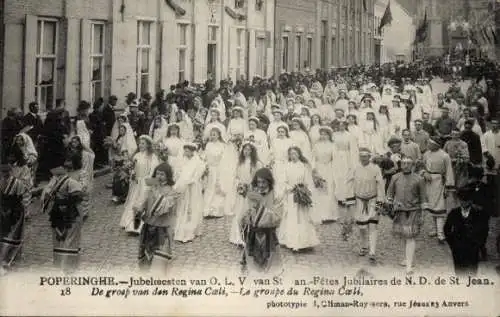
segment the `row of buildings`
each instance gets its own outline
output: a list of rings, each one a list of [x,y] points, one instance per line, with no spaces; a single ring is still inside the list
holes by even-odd
[[[271,77],[283,72],[304,71],[357,64],[371,64],[391,60],[398,54],[408,54],[408,46],[414,33],[413,19],[396,0],[391,3],[393,23],[379,34],[378,27],[388,0],[84,0],[17,0],[4,2],[1,8],[0,65],[0,88],[2,116],[8,108],[22,106],[26,112],[28,102],[37,101],[42,110],[52,107],[57,99],[65,99],[70,112],[74,114],[79,100],[93,101],[114,94],[121,100],[129,92],[135,92],[140,96],[147,92],[153,94],[160,89],[167,89],[173,84],[187,80],[193,83],[201,83],[210,78],[216,83],[225,78]]]

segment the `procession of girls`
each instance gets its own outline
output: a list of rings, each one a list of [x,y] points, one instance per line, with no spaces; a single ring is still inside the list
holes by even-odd
[[[329,80],[324,88],[318,80],[309,89],[305,86],[276,95],[270,88],[258,101],[252,95],[247,98],[237,88],[229,100],[224,100],[220,91],[212,99],[209,109],[203,108],[201,98],[195,97],[187,112],[171,103],[169,114],[156,114],[151,117],[149,128],[136,129],[142,117],[135,99],[128,103],[124,113],[117,117],[110,135],[105,141],[114,173],[112,185],[112,201],[124,205],[120,225],[127,233],[141,235],[140,256],[143,263],[150,264],[155,255],[171,259],[171,240],[188,243],[200,236],[203,218],[233,217],[231,229],[227,232],[228,242],[243,246],[247,238],[242,229],[242,220],[249,209],[247,196],[256,172],[264,167],[272,170],[272,190],[284,209],[276,226],[278,244],[295,251],[311,249],[321,244],[316,229],[322,223],[340,221],[343,239],[348,240],[352,230],[355,180],[355,172],[360,163],[360,156],[384,157],[393,150],[393,141],[402,137],[406,142],[405,133],[424,123],[432,126],[428,118],[438,107],[428,81],[419,79],[414,85],[407,83],[401,91],[389,79],[380,89],[367,78],[361,84],[349,85],[340,77],[337,81]],[[93,179],[94,152],[89,148],[92,132],[82,119],[76,122],[75,136],[68,138],[70,151],[67,164],[50,170],[54,176],[42,195],[43,205],[58,211],[67,208],[79,211],[63,222],[50,215],[54,234],[54,257],[59,252],[63,262],[78,256],[81,225],[88,212]],[[17,149],[11,159],[11,176],[4,187],[4,197],[12,197],[10,209],[23,206],[16,196],[27,200],[33,182],[28,163],[36,159],[36,151],[26,133],[20,133],[16,139]],[[23,216],[10,221],[8,228],[3,229],[3,237],[15,237],[2,240],[4,267],[11,264],[22,241]],[[423,145],[419,150],[423,152],[428,149]],[[88,107],[80,107],[82,114]],[[151,181],[160,176],[160,181]]]
[[[186,203],[174,205],[172,213],[176,215],[171,229],[173,241],[190,242],[203,233],[199,230],[204,218],[232,217],[232,226],[227,234],[229,242],[243,247],[245,241],[241,220],[248,207],[246,198],[255,172],[264,167],[271,168],[275,182],[274,192],[283,202],[284,211],[277,229],[278,243],[294,251],[307,250],[321,244],[316,231],[316,226],[326,222],[341,221],[343,238],[348,239],[350,231],[345,219],[350,219],[354,202],[354,170],[359,164],[359,148],[367,149],[373,156],[384,155],[389,151],[388,140],[398,137],[407,126],[407,109],[411,109],[417,119],[422,116],[423,107],[415,98],[421,98],[427,106],[433,96],[415,92],[416,88],[411,88],[402,96],[397,95],[395,86],[385,85],[382,96],[375,85],[367,84],[357,90],[346,90],[346,85],[341,79],[337,84],[330,80],[324,89],[318,81],[313,84],[310,93],[304,85],[298,95],[292,91],[278,103],[274,94],[268,90],[266,97],[257,102],[252,97],[248,100],[238,91],[232,98],[232,106],[227,108],[220,94],[215,97],[208,111],[201,107],[191,116],[174,106],[168,116],[159,115],[153,119],[148,134],[135,137],[125,114],[117,118],[113,135],[112,155],[117,167],[113,187],[113,201],[125,203],[120,225],[127,233],[140,234],[142,224],[136,219],[137,201],[144,201],[148,186],[146,182],[161,162],[167,162],[173,169],[173,189]],[[312,203],[301,204],[296,198],[297,184],[308,190]],[[186,181],[190,184],[199,184],[186,195],[178,185],[180,180]],[[195,164],[186,164],[186,151],[197,159]],[[271,118],[269,124],[262,120],[262,115]],[[423,83],[421,91],[431,94]],[[124,188],[128,188],[126,198]]]

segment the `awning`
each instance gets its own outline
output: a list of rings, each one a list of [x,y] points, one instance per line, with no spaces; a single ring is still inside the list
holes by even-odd
[[[234,19],[241,21],[246,20],[246,16],[235,11],[231,8],[229,6],[225,6],[225,12]]]
[[[173,10],[174,10],[176,15],[184,16],[186,14],[186,10],[181,7],[173,0],[165,0],[167,5]]]

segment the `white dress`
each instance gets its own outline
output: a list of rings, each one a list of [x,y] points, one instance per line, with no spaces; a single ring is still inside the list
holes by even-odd
[[[221,217],[224,215],[225,199],[225,193],[223,193],[222,174],[224,171],[222,158],[226,149],[226,144],[222,142],[219,141],[207,143],[204,154],[208,170],[208,175],[206,187],[204,195],[204,210],[203,215],[206,217]]]
[[[314,147],[314,167],[318,175],[325,180],[326,184],[325,188],[315,188],[315,198],[317,202],[314,207],[314,219],[318,219],[321,221],[334,221],[338,220],[338,208],[337,200],[335,197],[335,187],[333,175],[334,171],[333,167],[334,153],[334,144],[329,141],[319,141]]]
[[[135,179],[130,181],[129,191],[124,206],[124,210],[120,222],[120,226],[126,230],[126,232],[139,233],[142,226],[142,223],[138,229],[134,229],[134,223],[135,213],[133,208],[138,201],[143,201],[147,186],[146,187],[145,179],[152,177],[154,170],[159,164],[159,160],[155,154],[149,155],[143,152],[139,152],[133,157],[133,161],[135,161],[134,172],[135,170]]]
[[[310,162],[312,162],[312,155],[311,142],[310,142],[308,134],[301,130],[292,130],[294,131],[290,131],[290,138],[292,141],[294,146],[295,146],[299,147],[302,152],[302,153],[306,159]]]
[[[358,147],[356,140],[349,132],[336,132],[334,135],[334,151],[335,155],[333,164],[334,164],[333,176],[335,185],[335,195],[338,201],[343,202],[350,201],[354,202],[353,174],[355,165],[359,161]]]
[[[318,142],[320,138],[320,131],[319,133],[320,125],[315,125],[311,127],[309,131],[309,135],[311,142],[312,145],[316,144],[317,140]]]
[[[174,240],[184,242],[190,241],[201,234],[201,227],[203,216],[203,199],[201,178],[205,169],[205,163],[196,155],[190,159],[184,158],[182,161],[179,177],[174,186],[174,191],[181,193],[176,208],[176,222],[174,232]]]
[[[175,137],[171,137],[163,139],[163,144],[168,150],[168,162],[172,168],[174,173],[174,181],[178,178],[181,168],[183,157],[183,147],[185,143],[182,139]]]
[[[248,158],[245,162],[237,167],[236,176],[235,186],[233,190],[235,194],[234,204],[231,206],[234,211],[234,215],[231,226],[230,233],[229,241],[234,244],[240,245],[244,245],[240,228],[241,218],[246,210],[247,202],[246,198],[241,195],[237,194],[237,188],[238,184],[247,184],[249,189],[254,175],[257,170],[262,166],[258,161],[255,167],[251,167],[251,162]]]
[[[269,162],[269,158],[270,152],[266,133],[262,130],[260,129],[259,129],[252,130],[247,130],[247,131],[245,135],[245,139],[250,140],[254,140],[252,141],[257,150],[259,160],[266,166]]]
[[[286,167],[285,182],[287,191],[285,195],[285,210],[278,231],[278,237],[279,243],[293,250],[298,250],[317,246],[320,242],[317,235],[316,230],[311,217],[312,208],[307,208],[300,206],[294,202],[293,193],[291,190],[296,185],[302,183],[312,190],[314,185],[312,179],[311,171],[309,166],[301,162],[289,162]]]
[[[282,193],[282,190],[284,190],[284,178],[285,174],[286,166],[288,162],[288,149],[294,144],[290,138],[282,138],[284,139],[277,138],[273,144],[271,150],[271,155],[274,162],[272,168],[272,172],[275,179],[276,185],[276,193]]]

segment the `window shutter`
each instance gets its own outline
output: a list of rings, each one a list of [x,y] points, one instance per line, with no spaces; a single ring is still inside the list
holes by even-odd
[[[151,23],[150,33],[151,47],[149,62],[149,69],[150,76],[149,74],[148,92],[154,96],[156,91],[155,90],[158,85],[156,75],[156,55],[157,41],[158,23],[155,21]]]
[[[38,26],[37,23],[37,17],[33,15],[26,15],[25,26],[25,30],[24,71],[24,87],[23,96],[25,105],[34,100],[35,96],[36,74],[36,69],[37,31]],[[27,109],[24,105],[23,110]]]
[[[90,50],[92,49],[91,36],[91,24],[89,20],[83,19],[81,21],[81,44],[80,48],[81,50],[80,54],[81,58],[80,79],[81,84],[80,87],[80,100],[85,100],[90,102],[91,98],[90,93],[90,75],[92,71],[90,61]]]

